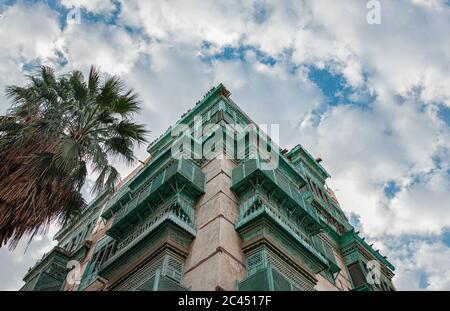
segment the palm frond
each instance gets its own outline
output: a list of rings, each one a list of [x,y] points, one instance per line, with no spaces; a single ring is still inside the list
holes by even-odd
[[[132,148],[133,144],[131,140],[120,136],[115,136],[117,137],[112,137],[106,140],[105,143],[106,151],[110,154],[118,158],[128,164],[132,164],[136,159],[133,152]]]
[[[111,107],[116,99],[117,99],[122,90],[123,84],[121,80],[117,76],[108,77],[100,89],[100,93],[97,98],[97,102],[100,106],[104,108]]]
[[[146,136],[148,132],[146,131],[144,126],[143,125],[134,123],[128,120],[123,120],[118,123],[113,125],[111,128],[113,132],[112,134],[121,136],[132,139],[133,140],[138,143],[141,143],[146,141]]]
[[[81,147],[78,141],[70,137],[64,137],[59,144],[59,152],[56,154],[55,161],[60,168],[65,171],[69,171],[73,168],[77,166],[77,162],[81,151]]]
[[[130,90],[124,95],[118,97],[112,104],[111,108],[111,112],[119,114],[123,117],[127,117],[131,115],[140,111],[139,103],[137,99],[137,94]]]
[[[113,189],[120,178],[120,173],[110,164],[110,159],[117,158],[130,165],[136,160],[133,151],[134,144],[145,142],[147,132],[143,125],[134,123],[131,118],[140,109],[137,94],[132,90],[125,90],[123,82],[116,76],[108,77],[101,83],[102,77],[98,70],[92,65],[87,82],[80,71],[74,71],[57,78],[52,68],[43,66],[36,74],[28,77],[28,83],[24,86],[7,86],[6,95],[12,104],[6,116],[0,117],[0,157],[2,161],[2,170],[0,170],[0,247],[8,243],[13,249],[23,235],[34,235],[45,231],[54,220],[64,223],[73,220],[82,212],[85,204],[80,192],[86,180],[88,167],[98,174],[92,190],[97,193],[106,189]]]
[[[100,78],[100,74],[98,69],[94,66],[91,66],[88,81],[88,88],[90,92],[91,95],[96,95],[98,90]]]

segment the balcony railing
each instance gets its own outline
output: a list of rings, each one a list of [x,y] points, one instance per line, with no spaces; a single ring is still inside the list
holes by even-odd
[[[363,284],[353,288],[352,291],[378,291],[380,290],[376,287],[367,283]]]
[[[282,274],[275,269],[269,266],[259,270],[245,279],[237,283],[237,290],[240,291],[299,291],[300,287],[289,280]]]
[[[133,194],[131,200],[116,213],[113,224],[111,228],[111,232],[118,232],[128,228],[130,223],[134,223],[140,219],[139,212],[151,208],[155,205],[159,205],[162,197],[169,197],[178,192],[186,193],[194,199],[204,193],[205,185],[205,175],[198,166],[186,159],[178,159],[173,161],[157,174],[153,176],[151,180],[147,182],[145,187]]]
[[[316,211],[302,196],[298,187],[291,181],[278,169],[270,170],[265,170],[261,169],[261,165],[258,159],[251,159],[243,163],[232,171],[232,190],[239,194],[244,192],[248,189],[255,189],[255,183],[251,180],[255,177],[263,180],[259,185],[274,197],[281,202],[298,216],[305,216],[305,225],[311,225],[315,227],[320,227],[320,222]]]
[[[152,215],[146,220],[144,220],[143,224],[133,231],[123,240],[118,242],[114,255],[111,257],[100,267],[99,274],[109,273],[114,269],[115,264],[134,250],[139,249],[141,242],[146,243],[144,242],[147,238],[151,238],[154,233],[165,224],[171,223],[182,229],[188,236],[195,237],[196,231],[194,224],[193,219],[187,215],[182,207],[175,203],[171,206],[163,209],[159,212]]]
[[[138,287],[135,291],[189,291],[189,289],[167,276],[162,273],[160,269],[158,269],[155,274],[147,281]]]
[[[67,262],[70,258],[70,253],[61,247],[56,246],[47,253],[43,254],[40,260],[39,260],[31,267],[30,267],[28,271],[24,277],[24,281],[32,274],[38,270],[44,269],[46,267],[50,265],[56,265],[65,266]]]
[[[317,235],[312,237],[312,239],[314,243],[315,248],[323,255],[328,259],[329,266],[330,270],[330,272],[335,273],[340,271],[341,270],[338,264],[337,263],[335,255],[333,249]]]
[[[316,250],[312,244],[304,235],[304,234],[288,222],[287,223],[280,214],[265,204],[256,204],[247,210],[245,214],[241,218],[236,225],[236,229],[239,229],[254,221],[256,219],[262,216],[267,216],[291,237],[304,249],[322,263],[328,266],[329,264],[327,260],[320,252]]]
[[[299,230],[298,223],[295,222],[295,218],[291,216],[289,211],[283,206],[278,206],[277,205],[276,202],[272,202],[267,196],[257,191],[249,199],[244,202],[240,204],[240,220],[244,219],[256,211],[260,205],[264,204],[270,211],[276,215],[278,219],[283,222],[289,227],[293,230],[299,235],[303,237],[306,242],[308,239],[303,231]],[[277,206],[277,208],[272,207]]]
[[[105,210],[102,215],[103,218],[109,219],[114,213],[115,212],[120,209],[122,205],[126,204],[129,200],[131,196],[130,187],[129,189],[128,185],[124,185],[115,193],[113,195],[109,200],[106,205]]]
[[[118,254],[135,244],[143,237],[151,233],[163,223],[169,221],[175,224],[195,237],[194,211],[192,207],[185,207],[183,202],[179,199],[178,199],[170,203],[168,207],[164,206],[161,210],[147,218],[147,219],[126,237],[126,238],[119,242],[116,248],[116,254]]]
[[[377,259],[379,261],[392,271],[395,271],[395,267],[387,260],[387,257],[382,256],[379,252],[374,250],[372,246],[368,244],[365,240],[358,235],[358,233],[352,230],[348,232],[343,236],[341,238],[340,244],[341,248],[344,252],[345,263],[348,264],[352,263],[352,262],[364,257],[360,249],[364,249],[366,253],[370,254],[373,259]]]
[[[312,202],[314,202],[320,206],[329,214],[343,227],[345,231],[343,232],[347,232],[353,229],[353,228],[349,223],[347,218],[342,214],[338,210],[334,205],[324,201],[324,200],[315,194],[310,193],[312,197]],[[325,219],[321,219],[325,222],[330,225],[328,221]],[[334,227],[333,225],[330,226]],[[319,217],[320,219],[320,214]]]

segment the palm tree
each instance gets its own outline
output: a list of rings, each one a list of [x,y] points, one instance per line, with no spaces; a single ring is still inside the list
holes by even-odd
[[[25,87],[9,86],[6,90],[7,97],[11,99],[13,104],[5,116],[0,116],[0,247],[9,243],[9,247],[13,249],[24,235],[43,233],[53,221],[63,224],[73,219],[86,207],[81,193],[89,168],[97,176],[93,189],[94,194],[113,188],[120,178],[118,171],[110,164],[116,157],[131,165],[135,160],[133,145],[145,142],[146,131],[143,125],[134,123],[131,117],[140,110],[137,97],[133,90],[125,90],[123,83],[118,77],[102,77],[97,69],[92,66],[87,82],[78,70],[56,78],[54,72],[50,67],[42,67],[37,75],[29,77],[29,83]]]

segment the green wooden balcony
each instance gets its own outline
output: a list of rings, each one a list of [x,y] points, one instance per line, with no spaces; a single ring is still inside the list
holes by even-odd
[[[155,274],[147,281],[138,287],[135,291],[189,291],[189,289],[180,284],[180,283],[164,274],[164,272],[158,269]]]
[[[336,258],[332,248],[321,239],[317,236],[313,236],[312,239],[315,247],[321,254],[327,258],[329,266],[330,272],[335,273],[340,271],[341,270],[336,260]]]
[[[262,170],[260,160],[258,159],[250,159],[236,167],[232,172],[232,184],[231,188],[238,196],[247,191],[255,190],[256,186],[258,187],[292,211],[295,216],[304,217],[304,224],[312,229],[321,229],[320,221],[316,211],[302,196],[297,185],[290,181],[279,169],[271,170]]]
[[[372,248],[372,245],[368,245],[366,241],[358,235],[358,233],[352,230],[341,237],[341,251],[343,256],[344,262],[348,269],[354,286],[353,291],[376,291],[395,290],[395,288],[392,284],[392,278],[394,274],[395,267],[383,256]],[[368,263],[373,260],[376,260],[380,264],[381,272],[379,284],[369,284],[367,278],[369,271]]]
[[[345,215],[341,212],[332,204],[330,204],[326,202],[315,194],[308,192],[306,195],[305,200],[309,197],[311,198],[310,200],[313,205],[315,204],[322,208],[324,210],[329,214],[341,225],[344,230],[344,232],[348,232],[354,228],[349,224],[348,220]],[[320,220],[322,221],[333,228],[335,227],[327,221],[323,216],[319,215],[318,214]]]
[[[51,251],[47,253],[31,268],[29,270],[22,280],[26,283],[21,289],[23,291],[57,291],[62,290],[67,273],[66,263],[70,260],[70,255],[67,251],[60,247],[56,246]]]
[[[376,287],[367,283],[366,283],[359,286],[353,288],[352,291],[378,291],[380,290]]]
[[[116,248],[116,254],[119,255],[136,244],[147,235],[153,232],[165,222],[171,222],[193,236],[195,236],[196,232],[194,218],[195,216],[193,207],[185,206],[182,200],[177,198],[167,204],[168,206],[163,206],[160,210],[153,214],[152,214],[146,219],[135,229],[130,232],[128,232],[125,238],[121,239]],[[111,235],[111,232],[107,233]]]
[[[107,203],[105,209],[105,210],[102,215],[103,218],[108,219],[114,215],[114,213],[127,203],[130,200],[131,196],[131,192],[130,188],[126,185],[125,185],[118,189],[118,190],[110,199]]]
[[[57,232],[53,238],[61,242],[69,237],[72,233],[76,232],[78,227],[79,228],[85,224],[91,222],[95,218],[97,218],[97,214],[102,207],[104,202],[109,199],[111,192],[110,190],[105,190],[99,195],[84,208],[80,215],[71,220],[66,224]]]
[[[374,250],[372,246],[367,243],[364,239],[360,237],[358,233],[353,230],[348,232],[343,236],[342,235],[340,243],[341,245],[341,249],[344,250],[345,260],[346,265],[350,264],[355,261],[365,258],[363,254],[361,253],[361,249],[365,250],[374,259],[378,260],[388,268],[392,271],[395,271],[395,267],[383,256],[379,252]]]
[[[195,200],[204,193],[206,179],[205,175],[195,163],[185,159],[178,159],[172,161],[163,169],[155,175],[151,176],[144,186],[133,194],[129,202],[124,205],[121,209],[116,212],[112,226],[109,232],[112,236],[116,236],[127,230],[130,225],[141,221],[143,217],[148,211],[161,204],[161,198],[168,198],[177,193],[183,193]]]
[[[238,231],[248,225],[252,223],[257,219],[264,217],[268,218],[293,239],[295,240],[297,245],[298,245],[324,266],[329,266],[329,262],[324,255],[323,255],[315,248],[313,244],[309,242],[302,232],[301,232],[293,225],[288,222],[286,222],[283,218],[277,211],[265,204],[254,204],[253,207],[247,210],[246,214],[242,215],[239,221],[235,226]]]
[[[179,198],[175,196],[176,200],[172,200],[166,205],[161,206],[146,218],[141,221],[138,226],[131,229],[124,236],[119,238],[113,255],[100,267],[99,274],[105,276],[122,269],[130,264],[130,258],[137,257],[148,251],[156,241],[160,240],[163,236],[167,238],[171,235],[167,228],[177,228],[176,230],[170,229],[180,239],[187,241],[186,247],[196,235],[193,206],[183,206]],[[113,235],[108,230],[107,235]]]
[[[243,280],[237,283],[237,290],[240,291],[298,291],[301,289],[293,283],[289,281],[286,277],[275,269],[270,266],[260,269]]]

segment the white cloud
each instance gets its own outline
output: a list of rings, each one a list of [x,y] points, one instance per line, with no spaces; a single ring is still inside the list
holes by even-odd
[[[392,213],[393,211],[392,226],[394,232],[423,233],[432,233],[439,234],[443,228],[448,227],[450,222],[450,179],[448,175],[445,171],[437,171],[427,176],[424,182],[416,183],[399,193],[392,203]]]
[[[215,74],[215,83],[224,83],[232,93],[232,97],[241,108],[256,122],[262,124],[280,124],[280,146],[293,146],[300,141],[294,134],[299,121],[305,116],[307,112],[319,106],[323,98],[319,89],[300,72],[291,74],[289,64],[281,61],[272,66],[266,65],[257,61],[254,54],[251,52],[246,55],[246,61],[234,60],[230,61],[218,60],[213,62],[212,69]]]
[[[315,153],[324,159],[324,165],[329,168],[333,176],[331,183],[332,187],[339,189],[337,194],[345,210],[360,214],[365,233],[373,235],[413,233],[440,233],[442,229],[450,224],[450,184],[445,169],[437,170],[433,159],[442,148],[448,148],[449,130],[442,124],[436,121],[432,111],[421,112],[413,102],[406,102],[401,105],[387,99],[381,103],[375,102],[372,109],[364,109],[354,106],[340,106],[329,109],[317,126],[307,119],[299,126],[303,142]],[[383,188],[391,180],[404,189],[392,201],[386,200]],[[422,180],[416,181],[418,176],[423,176]]]
[[[449,40],[442,40],[446,29],[450,28],[450,9],[447,5],[440,10],[427,10],[420,7],[411,6],[410,1],[381,1],[382,25],[370,25],[366,23],[366,13],[365,2],[349,0],[338,2],[320,0],[308,2],[312,8],[313,24],[317,27],[325,25],[318,31],[311,30],[313,34],[318,34],[317,40],[321,40],[320,48],[323,61],[330,60],[343,64],[345,70],[349,64],[357,70],[349,70],[351,74],[343,71],[351,83],[357,74],[362,75],[364,69],[371,74],[374,87],[387,87],[403,95],[408,95],[412,88],[422,88],[421,98],[426,101],[442,101],[450,104],[450,93],[448,88],[442,87],[450,82],[447,72],[450,68]],[[306,50],[312,50],[300,40],[296,42]],[[314,35],[312,42],[317,42]]]
[[[154,38],[170,42],[185,43],[200,43],[204,40],[222,44],[229,44],[236,43],[240,38],[243,24],[239,18],[231,18],[234,16],[242,16],[242,10],[245,10],[244,5],[235,1],[234,3],[228,4],[217,2],[202,2],[189,0],[187,1],[173,1],[169,2],[161,1],[121,1],[121,5],[123,9],[121,14],[122,22],[127,23],[131,21],[144,28],[147,34]]]
[[[2,42],[2,47],[0,51],[0,112],[6,111],[7,107],[7,103],[4,97],[4,89],[6,85],[23,83],[23,66],[28,63],[34,61],[41,63],[48,63],[55,57],[54,50],[55,44],[60,33],[56,13],[51,11],[47,6],[41,4],[29,5],[20,2],[13,6],[7,6],[0,19],[0,42]]]
[[[367,25],[365,2],[356,0],[328,1],[319,0],[251,1],[214,2],[192,1],[121,1],[118,26],[83,18],[80,25],[67,25],[60,30],[57,14],[44,4],[26,5],[21,2],[7,8],[0,20],[0,42],[7,42],[0,51],[0,85],[23,83],[24,64],[32,62],[52,64],[61,72],[77,68],[86,71],[91,64],[96,64],[109,74],[118,74],[140,94],[144,109],[137,119],[152,130],[151,140],[160,134],[217,82],[223,82],[232,93],[233,99],[258,123],[281,123],[282,146],[291,146],[299,141],[324,160],[324,164],[332,173],[331,187],[335,188],[344,210],[360,215],[364,233],[379,241],[387,234],[399,238],[406,234],[437,234],[450,225],[450,184],[446,171],[450,166],[450,130],[436,115],[436,103],[450,104],[450,53],[450,41],[445,34],[450,27],[450,9],[443,0],[414,0],[382,1],[382,25]],[[305,68],[311,65],[343,75],[356,92],[350,96],[355,99],[368,92],[377,97],[369,108],[352,105],[328,107],[323,94],[308,78]],[[447,250],[440,244],[408,244],[409,261],[399,262],[409,266],[410,272],[400,269],[396,278],[401,285],[411,281],[418,289],[422,272],[428,275],[429,288],[450,288],[449,284],[424,262],[430,259],[424,255],[427,250],[443,260],[450,257]],[[79,5],[91,12],[111,16],[116,8],[110,0],[95,1],[63,0],[62,4],[69,8]],[[211,57],[226,46],[240,47],[253,46],[242,57],[229,60],[212,58],[210,62],[203,62],[199,56]],[[391,180],[402,188],[393,199],[386,198],[382,189]],[[261,63],[254,49],[271,56],[278,62],[272,66]],[[57,61],[57,52],[61,52],[69,63],[61,67]],[[402,257],[395,250],[386,248],[393,259]],[[146,158],[144,147],[137,150],[139,159]],[[119,169],[123,176],[132,169],[121,165]],[[205,40],[211,44],[207,52],[200,47]],[[7,109],[1,97],[0,111]],[[130,32],[125,26],[138,27]],[[438,156],[441,162],[439,167],[435,164]]]
[[[58,46],[69,62],[69,66],[65,66],[64,70],[77,69],[82,70],[86,70],[93,64],[99,66],[101,70],[111,74],[123,74],[129,71],[137,59],[143,44],[141,40],[134,38],[123,29],[117,26],[98,23],[85,22],[80,24],[69,25],[59,39]]]
[[[447,5],[448,7],[448,2],[445,0],[412,0],[413,3],[417,5],[425,7],[429,9],[432,9],[440,11],[446,9]]]
[[[57,17],[56,13],[50,10],[47,6],[40,4],[25,5],[24,3],[20,2],[13,6],[8,6],[0,21],[0,36],[1,42],[5,43],[0,51],[1,57],[12,56],[18,59],[26,60],[35,58],[44,59],[54,56],[54,45],[60,33]]]
[[[412,6],[408,0],[396,1],[382,1],[382,25],[367,25],[366,18],[367,10],[364,2],[353,0],[334,2],[320,0],[316,1],[278,1],[274,3],[258,1],[236,1],[225,5],[219,2],[203,3],[196,1],[171,1],[170,3],[154,1],[122,1],[121,20],[143,28],[150,37],[172,43],[188,43],[192,45],[199,45],[204,41],[210,42],[217,48],[229,45],[235,46],[241,44],[252,45],[275,57],[290,48],[293,52],[293,60],[299,63],[307,63],[322,66],[327,64],[345,75],[349,83],[355,86],[361,86],[365,72],[371,72],[374,86],[380,83],[388,85],[400,94],[406,95],[414,88],[422,88],[421,97],[427,101],[441,101],[449,103],[450,94],[444,85],[448,85],[449,56],[447,52],[450,44],[447,40],[441,40],[443,33],[450,25],[450,8],[442,5],[442,1],[423,1],[419,2],[441,8],[437,10],[423,9],[422,5]],[[260,23],[255,16],[258,12],[256,3],[265,10],[265,19]],[[404,6],[409,6],[410,10],[405,10]]]
[[[22,279],[30,268],[35,265],[38,260],[42,258],[43,254],[49,251],[57,243],[52,239],[55,232],[54,227],[51,227],[47,235],[35,237],[28,246],[29,237],[24,237],[19,243],[15,250],[11,252],[6,248],[0,248],[0,290],[7,291],[17,291],[23,284]]]
[[[89,0],[61,0],[61,4],[69,8],[76,8],[81,7],[86,9],[87,10],[97,14],[106,14],[108,15],[112,13],[116,8],[114,4],[111,0],[93,0],[95,1]]]
[[[398,271],[394,279],[396,286],[401,290],[448,290],[450,287],[450,261],[447,259],[450,258],[450,248],[442,242],[431,242],[419,241],[407,243],[392,251],[398,259],[394,260]]]

